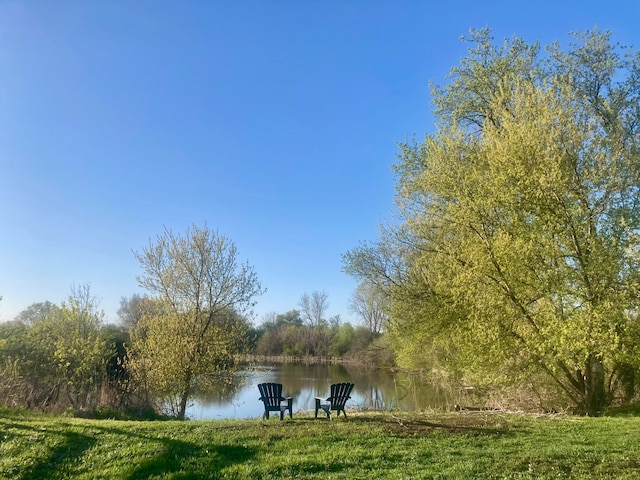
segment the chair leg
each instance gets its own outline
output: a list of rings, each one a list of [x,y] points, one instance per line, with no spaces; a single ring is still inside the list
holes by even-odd
[[[323,405],[322,408],[325,413],[327,417],[327,419],[331,420],[332,418],[331,413],[331,409],[330,405]]]
[[[315,418],[319,417],[318,416],[318,412],[320,408],[320,401],[317,397],[315,400]]]

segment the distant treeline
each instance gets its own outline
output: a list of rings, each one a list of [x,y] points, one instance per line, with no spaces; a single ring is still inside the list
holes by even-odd
[[[304,324],[298,310],[293,310],[284,314],[278,315],[272,320],[263,322],[259,327],[250,329],[248,336],[249,343],[248,352],[262,356],[282,356],[292,358],[338,358],[370,365],[394,365],[394,356],[383,334],[375,332],[364,326],[354,326],[347,322],[341,324],[336,317],[330,322],[321,321],[312,326]]]

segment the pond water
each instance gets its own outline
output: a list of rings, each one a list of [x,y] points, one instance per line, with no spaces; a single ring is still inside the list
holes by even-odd
[[[263,365],[247,368],[237,373],[230,384],[220,391],[199,393],[192,398],[192,402],[187,409],[186,416],[191,419],[260,418],[265,410],[259,398],[258,383],[274,382],[283,384],[283,396],[293,396],[293,416],[314,414],[315,397],[328,397],[331,383],[346,382],[354,383],[352,397],[347,403],[347,411],[351,408],[377,410],[397,409],[403,411],[416,411],[436,408],[447,408],[452,400],[414,375],[395,372],[389,369],[371,369],[350,365],[307,365],[299,364],[283,364]]]

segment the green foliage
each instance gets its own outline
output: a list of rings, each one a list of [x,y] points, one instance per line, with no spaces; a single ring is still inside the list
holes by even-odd
[[[266,332],[277,330],[283,327],[289,326],[293,326],[298,327],[304,325],[301,316],[300,311],[296,310],[292,310],[285,313],[272,316],[272,320],[267,319],[261,324],[261,329]]]
[[[233,367],[235,356],[246,333],[247,325],[243,318],[232,312],[220,312],[212,318],[209,327],[194,338],[194,322],[188,315],[179,315],[169,311],[165,313],[143,316],[132,336],[133,348],[133,357],[130,361],[130,366],[140,381],[147,385],[154,397],[160,404],[160,410],[165,409],[171,414],[179,417],[184,416],[182,409],[185,391],[191,395],[199,384],[203,383],[207,377],[228,371]]]
[[[75,409],[85,409],[97,405],[96,391],[106,374],[105,361],[112,353],[113,346],[107,344],[101,333],[102,312],[97,310],[95,302],[90,298],[88,289],[78,291],[76,295],[70,296],[67,302],[63,302],[50,321],[36,324],[31,331],[34,339],[39,343],[41,351],[48,351],[52,359],[56,378],[63,380],[67,397]]]
[[[113,345],[104,338],[102,330],[102,312],[98,310],[96,300],[91,296],[89,287],[85,285],[73,289],[69,299],[58,307],[48,302],[33,305],[19,315],[17,320],[0,329],[0,360],[4,365],[2,398],[13,404],[45,409],[61,408],[67,405],[76,410],[94,409],[99,403],[99,394],[107,373],[106,364],[114,352]]]
[[[451,71],[452,82],[444,88],[433,88],[439,130],[420,143],[403,143],[397,170],[397,206],[403,224],[383,237],[379,250],[360,248],[345,258],[351,272],[382,283],[391,297],[391,325],[401,363],[444,369],[477,385],[527,382],[543,373],[580,410],[594,415],[614,400],[624,382],[622,370],[640,372],[638,345],[638,264],[640,213],[640,196],[638,135],[640,131],[640,64],[636,53],[622,55],[609,41],[609,33],[590,32],[575,36],[578,43],[565,52],[554,44],[543,57],[537,45],[529,46],[517,38],[495,48],[487,30],[472,33],[470,55]],[[390,244],[401,246],[392,256],[388,254]],[[398,257],[403,268],[388,268]]]
[[[254,304],[254,297],[262,293],[262,288],[252,268],[246,264],[239,264],[237,250],[232,241],[206,228],[192,226],[184,236],[167,231],[136,255],[144,271],[139,280],[141,286],[148,289],[155,297],[142,300],[138,308],[141,314],[132,337],[132,348],[130,354],[130,368],[135,376],[161,404],[179,418],[184,418],[187,403],[199,381],[208,376],[231,369],[249,326],[243,316]]]
[[[367,352],[368,363],[374,366],[394,367],[397,366],[397,361],[396,354],[389,341],[389,335],[385,334],[386,335],[376,336],[370,341],[371,337],[369,334],[369,339],[370,343],[368,344],[366,352]],[[361,330],[356,330],[357,337],[363,338],[363,335],[357,335],[365,333]]]
[[[347,322],[340,326],[335,333],[333,340],[330,347],[330,352],[332,356],[341,357],[347,353],[354,343],[355,339],[355,331],[352,325]]]

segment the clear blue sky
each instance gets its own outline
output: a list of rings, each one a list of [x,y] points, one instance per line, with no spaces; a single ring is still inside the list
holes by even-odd
[[[459,39],[471,28],[491,27],[497,41],[517,34],[529,42],[569,41],[568,32],[594,28],[611,29],[614,41],[640,48],[640,3],[636,1],[488,1],[264,0],[258,1],[0,0],[0,296],[0,321],[9,320],[33,302],[65,300],[73,285],[88,284],[112,323],[121,297],[142,292],[135,281],[141,270],[133,255],[166,227],[181,233],[191,224],[207,225],[235,241],[241,258],[253,265],[267,293],[257,299],[256,322],[269,312],[283,313],[296,308],[302,293],[325,290],[329,296],[329,315],[356,322],[346,306],[357,283],[342,272],[341,255],[361,242],[377,238],[377,226],[392,214],[394,180],[391,170],[400,140],[434,130],[427,82],[443,83],[448,70],[464,56],[467,48]]]

